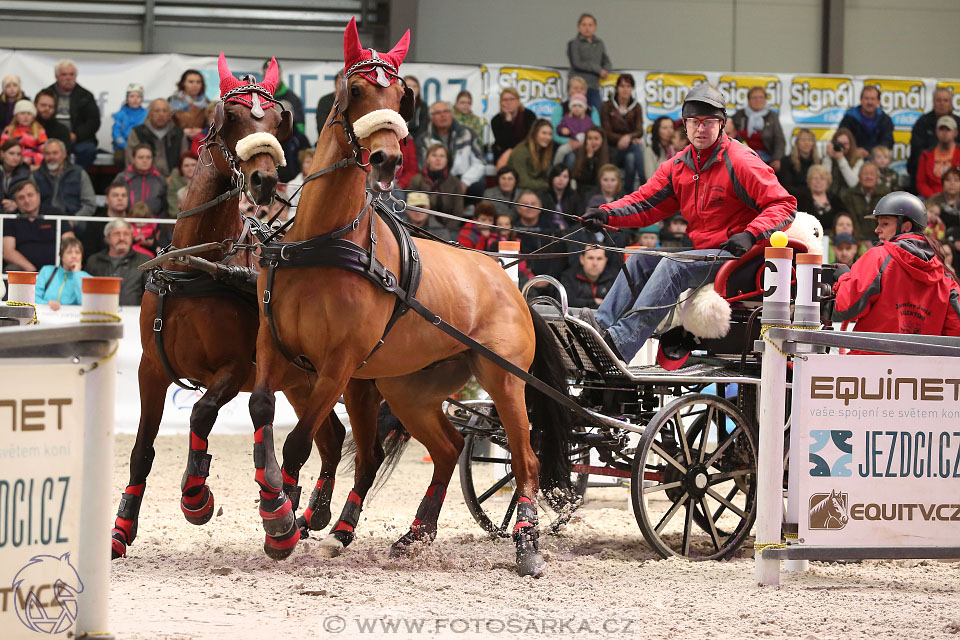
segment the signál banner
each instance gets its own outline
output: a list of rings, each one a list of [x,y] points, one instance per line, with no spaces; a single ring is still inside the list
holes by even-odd
[[[790,451],[791,501],[796,495],[800,544],[836,547],[861,546],[955,546],[960,535],[960,364],[955,359],[908,356],[844,356],[817,354],[795,364]]]

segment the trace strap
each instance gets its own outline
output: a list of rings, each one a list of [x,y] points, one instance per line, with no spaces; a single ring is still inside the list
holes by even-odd
[[[242,191],[242,187],[238,186],[222,194],[216,198],[208,202],[201,205],[179,213],[178,212],[177,219],[185,218],[196,214],[216,206],[223,202],[239,195]]]

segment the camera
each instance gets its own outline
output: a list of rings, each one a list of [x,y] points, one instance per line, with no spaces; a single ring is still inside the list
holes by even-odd
[[[845,149],[844,148],[842,144],[836,141],[832,141],[832,145],[835,152],[841,152]]]

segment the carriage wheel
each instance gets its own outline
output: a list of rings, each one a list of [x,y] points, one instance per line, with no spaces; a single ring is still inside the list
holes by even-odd
[[[699,560],[728,558],[736,552],[749,532],[756,515],[757,430],[732,403],[713,395],[695,394],[676,399],[662,408],[645,428],[634,460],[631,488],[634,511],[642,533],[651,547],[664,557],[677,556]]]
[[[490,436],[474,434],[467,435],[459,463],[461,489],[468,509],[479,525],[494,538],[500,537],[509,538],[512,534],[511,524],[515,516],[519,496],[511,467],[510,453],[502,429]],[[586,473],[571,474],[573,496],[554,492],[541,492],[538,496],[538,507],[541,524],[550,523],[547,527],[541,526],[541,530],[555,534],[569,519],[582,502],[589,477]],[[571,463],[589,464],[589,447],[575,445],[571,455]]]

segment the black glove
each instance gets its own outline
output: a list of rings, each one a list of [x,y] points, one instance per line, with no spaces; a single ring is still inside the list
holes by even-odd
[[[834,270],[834,283],[839,279],[839,277],[851,271],[850,267],[844,263],[839,263]]]
[[[609,219],[609,212],[596,207],[588,208],[581,220],[583,228],[592,233],[598,233],[602,231],[604,225],[606,225]]]
[[[756,239],[751,233],[744,231],[730,236],[728,240],[721,245],[720,249],[729,252],[734,256],[739,257],[747,253],[752,248],[755,243]]]

